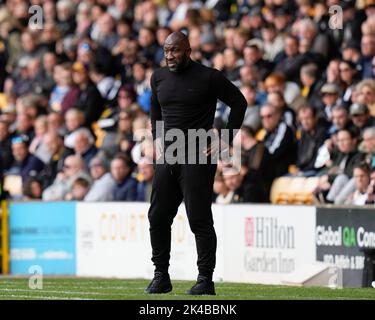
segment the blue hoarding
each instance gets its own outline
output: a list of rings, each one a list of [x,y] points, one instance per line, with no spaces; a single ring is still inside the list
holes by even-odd
[[[30,274],[35,266],[41,267],[43,274],[51,274],[76,275],[76,229],[75,214],[76,202],[36,202],[34,203],[18,203],[10,204],[9,210],[10,246],[10,268],[11,274]]]

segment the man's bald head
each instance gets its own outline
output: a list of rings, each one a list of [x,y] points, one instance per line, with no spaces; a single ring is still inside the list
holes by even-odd
[[[178,72],[185,68],[189,62],[191,50],[189,41],[187,36],[183,32],[177,31],[179,32],[174,32],[168,36],[164,44],[164,52],[167,65],[170,71],[174,72]]]
[[[180,45],[185,47],[188,48],[190,47],[190,44],[187,36],[183,33],[179,31],[171,33],[165,40],[165,45]]]

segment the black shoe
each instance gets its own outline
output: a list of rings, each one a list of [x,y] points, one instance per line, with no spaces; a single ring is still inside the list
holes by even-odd
[[[215,290],[214,282],[210,279],[204,276],[199,275],[196,283],[191,289],[186,292],[187,294],[192,295],[216,295]]]
[[[169,275],[168,273],[156,272],[155,273],[154,277],[148,286],[144,291],[144,293],[149,294],[156,294],[167,293],[171,291],[172,291],[172,286]]]

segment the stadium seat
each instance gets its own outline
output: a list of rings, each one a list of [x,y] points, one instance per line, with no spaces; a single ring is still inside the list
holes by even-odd
[[[302,177],[281,177],[274,180],[271,189],[270,197],[271,203],[276,204],[313,204],[313,193],[318,183],[318,177],[312,177],[308,178]]]

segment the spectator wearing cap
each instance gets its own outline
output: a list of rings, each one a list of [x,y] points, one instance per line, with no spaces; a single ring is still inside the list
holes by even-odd
[[[109,166],[107,160],[104,156],[98,154],[93,158],[91,160],[89,165],[90,175],[93,180],[93,183],[89,191],[85,196],[84,201],[110,201],[113,199],[113,195],[112,191],[115,186],[115,181],[109,171]]]
[[[44,163],[33,155],[29,153],[28,148],[28,137],[17,136],[12,139],[12,153],[14,160],[13,164],[10,168],[5,174],[12,175],[18,175],[22,177],[23,184],[29,177],[36,176],[41,172],[44,167]]]
[[[349,60],[343,60],[340,62],[339,69],[341,82],[343,86],[342,100],[345,105],[350,106],[350,105],[352,101],[352,94],[356,84],[357,84],[359,80],[358,77],[358,73],[356,64]]]
[[[321,95],[322,99],[322,114],[323,118],[327,120],[329,123],[332,119],[332,111],[334,107],[340,103],[339,96],[339,88],[336,84],[332,83],[325,83],[320,90]]]
[[[366,104],[355,103],[350,106],[350,113],[351,119],[355,128],[357,128],[361,137],[362,137],[363,133],[366,128],[371,127],[375,125],[375,119],[369,113],[369,111]]]
[[[351,61],[357,65],[361,56],[361,52],[360,45],[356,40],[351,39],[347,41],[349,42],[343,43],[342,52],[342,56],[343,60],[347,61]]]
[[[123,154],[120,154],[115,156],[110,165],[111,174],[116,183],[112,191],[113,193],[113,201],[135,201],[137,198],[137,183],[136,179],[132,175],[132,163],[131,158]]]
[[[273,22],[278,33],[285,34],[286,34],[290,31],[288,30],[290,22],[292,18],[291,14],[291,10],[289,10],[287,6],[283,5],[285,6],[274,6],[273,13]],[[292,5],[292,3],[288,3],[288,6]]]
[[[73,82],[79,87],[79,91],[75,107],[82,111],[84,114],[85,124],[89,129],[93,123],[98,120],[104,109],[104,102],[102,97],[100,93],[93,82],[89,78],[88,71],[84,65],[79,62],[75,62],[72,67]]]

